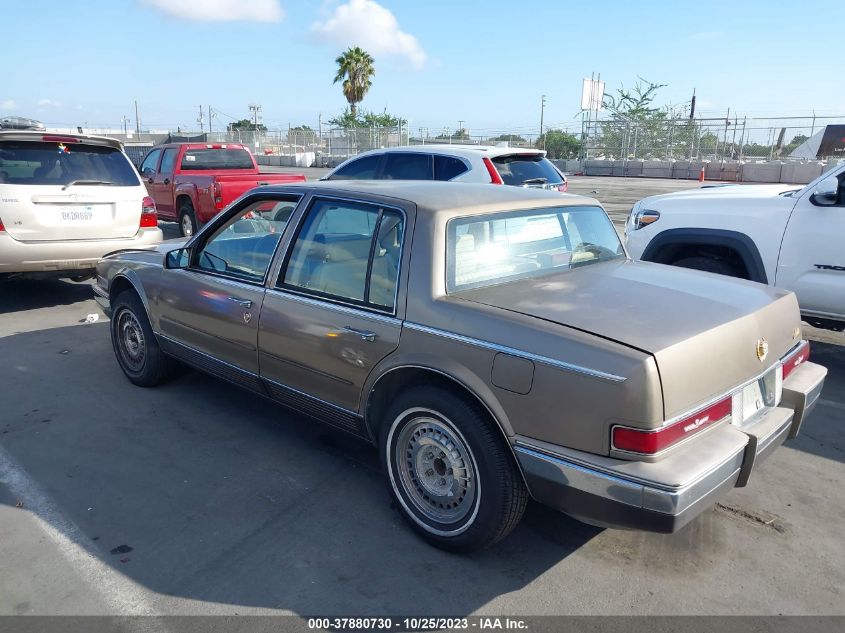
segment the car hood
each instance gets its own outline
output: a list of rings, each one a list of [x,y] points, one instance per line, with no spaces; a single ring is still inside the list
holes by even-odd
[[[161,241],[162,242],[155,246],[155,250],[162,253],[166,253],[180,248],[184,246],[188,242],[189,238],[183,237]]]
[[[460,298],[573,328],[638,349],[655,356],[664,389],[664,403],[667,417],[749,380],[771,366],[797,342],[793,335],[800,322],[797,302],[793,294],[763,285],[702,272],[650,263],[621,260],[589,265],[569,271],[462,292]],[[769,346],[769,353],[762,362],[755,353],[759,339],[765,339]]]
[[[678,199],[682,200],[703,199],[710,201],[720,200],[760,199],[775,198],[788,191],[800,191],[800,186],[785,184],[738,185],[719,185],[702,187],[653,196],[643,199],[641,203],[644,208],[648,208],[648,204],[652,202]]]

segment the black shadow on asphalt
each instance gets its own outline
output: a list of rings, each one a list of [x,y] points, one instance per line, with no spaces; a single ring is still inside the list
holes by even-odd
[[[0,314],[4,314],[41,308],[72,304],[92,298],[93,293],[90,283],[75,283],[68,280],[51,279],[39,280],[13,280],[0,281]]]
[[[602,531],[533,504],[521,524],[507,539],[487,551],[466,557],[443,553],[419,540],[391,506],[373,447],[209,376],[193,372],[159,388],[141,389],[127,382],[112,356],[107,323],[16,334],[0,339],[0,357],[16,359],[3,372],[1,391],[5,412],[0,423],[0,443],[87,537],[79,546],[155,593],[235,605],[288,609],[300,614],[326,613],[467,614],[505,593],[519,591]]]

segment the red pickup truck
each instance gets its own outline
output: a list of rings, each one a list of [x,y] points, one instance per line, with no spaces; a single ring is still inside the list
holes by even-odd
[[[260,185],[275,184],[306,180],[302,174],[261,174],[251,152],[239,144],[172,143],[157,146],[146,153],[139,170],[150,196],[154,199],[159,218],[163,220],[178,221],[182,236],[190,236],[201,226],[245,192]]]

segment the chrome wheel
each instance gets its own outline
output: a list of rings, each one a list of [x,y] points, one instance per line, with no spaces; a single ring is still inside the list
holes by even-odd
[[[115,326],[118,348],[122,362],[131,372],[139,372],[143,370],[146,359],[146,343],[142,327],[135,315],[129,309],[124,309],[117,317]]]
[[[403,423],[392,445],[392,459],[396,477],[391,473],[391,481],[394,487],[401,487],[400,499],[407,499],[413,507],[409,508],[419,524],[428,530],[438,533],[457,533],[467,528],[471,523],[471,514],[476,512],[480,489],[474,457],[463,437],[451,422],[432,411],[420,409],[407,411],[395,421],[390,435]],[[448,526],[454,528],[444,532],[438,528]]]
[[[182,236],[189,237],[193,235],[194,229],[193,223],[192,219],[188,213],[183,213],[181,221]]]

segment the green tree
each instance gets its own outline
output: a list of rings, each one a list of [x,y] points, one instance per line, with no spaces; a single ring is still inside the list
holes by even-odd
[[[545,149],[549,158],[558,159],[575,158],[579,155],[582,143],[578,138],[573,135],[558,129],[552,129],[545,132],[535,143],[535,147]]]
[[[372,84],[371,77],[375,74],[374,59],[364,50],[356,46],[348,49],[334,60],[338,67],[333,83],[342,82],[342,91],[349,104],[352,117],[357,120],[357,105],[362,101]]]
[[[242,131],[253,131],[255,130],[266,131],[267,127],[262,124],[255,124],[251,119],[242,119],[237,121],[229,123],[227,127],[229,131],[241,130]]]
[[[523,137],[519,135],[511,134],[502,134],[488,140],[493,141],[500,142],[505,141],[515,143],[527,143],[528,141]]]
[[[467,129],[462,128],[453,132],[447,131],[441,134],[436,136],[435,139],[442,140],[446,140],[451,139],[452,141],[459,140],[467,140],[470,138]]]

